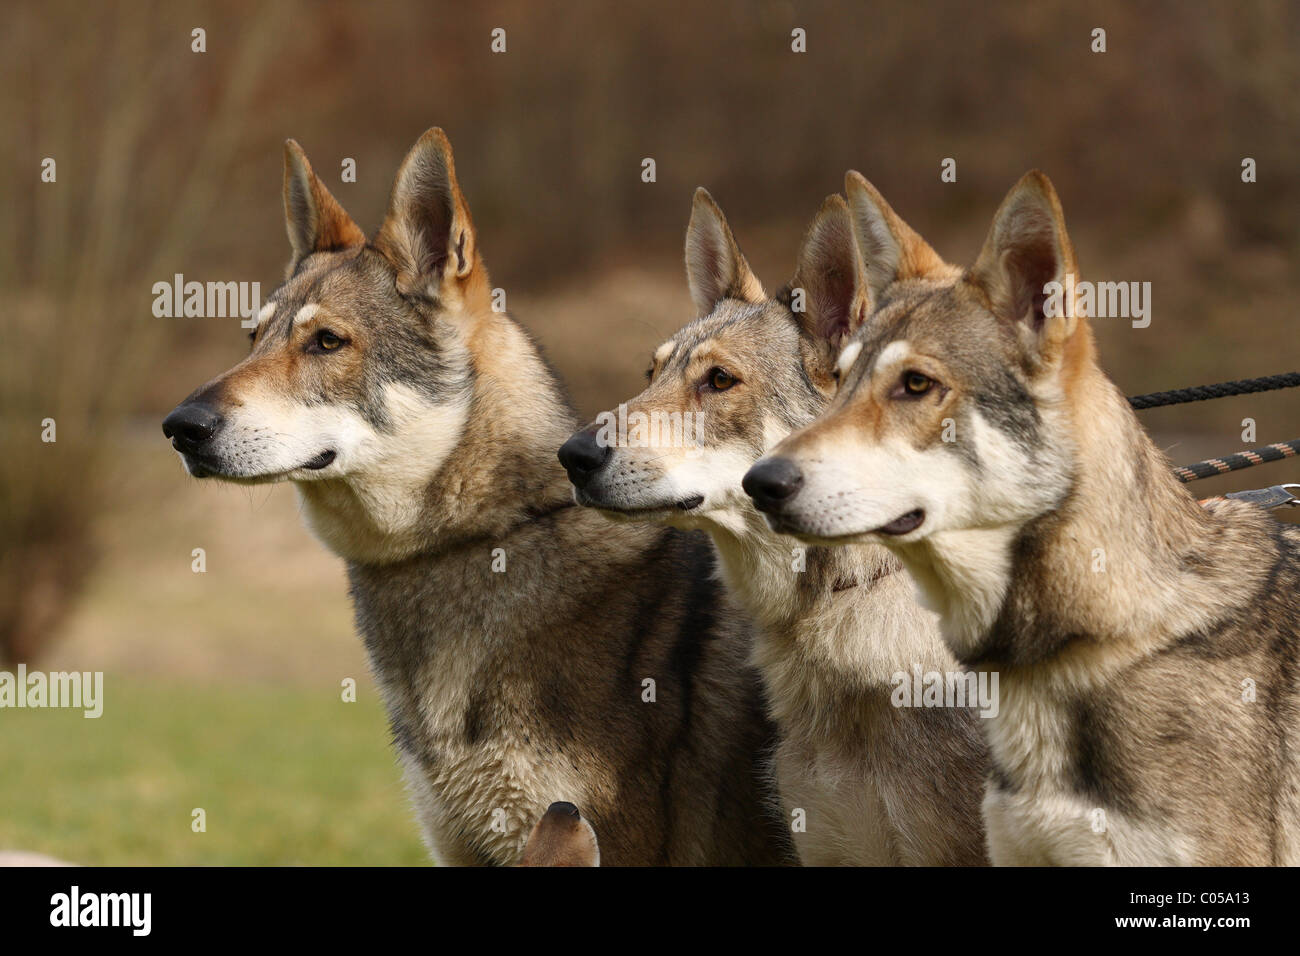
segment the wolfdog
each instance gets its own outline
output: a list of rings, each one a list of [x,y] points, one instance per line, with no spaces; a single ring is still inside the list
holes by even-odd
[[[1286,528],[1251,504],[1219,499],[1203,507],[1178,482],[1119,391],[1098,367],[1092,329],[1077,301],[1048,308],[1047,289],[1078,271],[1057,195],[1045,175],[1031,171],[1007,195],[972,269],[949,267],[899,219],[866,180],[850,172],[847,185],[873,313],[840,357],[841,387],[824,417],[786,439],[746,476],[745,485],[776,529],[819,543],[883,543],[899,556],[939,615],[946,643],[966,666],[1001,673],[999,713],[986,723],[993,769],[983,809],[996,864],[1300,864],[1300,529]]]
[[[597,836],[590,824],[584,819],[576,806],[567,802],[554,802],[538,821],[531,832],[519,862],[520,867],[596,867],[600,865],[600,854]]]
[[[746,666],[752,627],[715,581],[712,552],[704,535],[640,526],[612,529],[599,516],[575,507],[555,451],[577,424],[556,380],[524,329],[492,307],[491,287],[445,134],[433,128],[420,139],[398,170],[386,218],[370,242],[341,208],[291,140],[286,147],[284,199],[292,256],[286,279],[263,307],[247,358],[188,397],[163,424],[191,475],[247,483],[293,481],[312,532],[346,562],[357,621],[388,710],[392,731],[427,844],[437,862],[514,865],[533,824],[557,799],[578,803],[598,830],[605,864],[773,864],[789,857],[791,845],[759,778],[771,734],[755,672]]]
[[[746,470],[785,435],[816,417],[834,388],[832,374],[839,345],[863,316],[865,303],[853,278],[860,268],[844,200],[830,196],[807,234],[793,281],[775,297],[767,297],[741,252],[721,211],[702,188],[696,194],[685,243],[688,283],[699,317],[655,350],[646,390],[601,421],[630,423],[629,440],[612,440],[597,424],[575,434],[560,451],[579,502],[615,518],[649,519],[710,532],[718,551],[724,581],[759,624],[754,652],[780,736],[772,767],[801,861],[810,865],[978,864],[986,861],[979,795],[985,772],[983,738],[970,708],[903,709],[890,704],[898,677],[911,683],[913,672],[955,673],[959,668],[940,640],[934,615],[918,606],[911,581],[885,547],[801,548],[771,531],[740,486]],[[645,439],[636,427],[657,424],[659,434]]]

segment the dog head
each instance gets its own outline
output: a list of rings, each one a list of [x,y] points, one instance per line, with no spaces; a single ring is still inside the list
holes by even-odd
[[[559,453],[574,486],[576,500],[616,518],[657,519],[684,526],[728,525],[737,531],[751,521],[762,530],[762,521],[741,488],[741,479],[750,466],[783,437],[818,414],[833,390],[834,358],[839,346],[865,314],[866,300],[856,295],[858,263],[846,207],[838,195],[827,200],[805,238],[794,281],[775,297],[767,296],[744,258],[720,209],[704,189],[696,192],[686,239],[687,280],[699,317],[655,349],[645,391],[571,437]]]
[[[826,415],[784,441],[746,475],[745,487],[776,529],[812,542],[873,541],[899,549],[951,531],[1019,526],[1059,504],[1071,483],[1072,457],[1065,398],[1071,379],[1093,355],[1091,334],[1075,306],[1058,315],[1047,304],[1045,286],[1075,272],[1075,260],[1057,197],[1046,176],[1032,171],[1013,188],[1000,207],[976,264],[967,272],[945,265],[860,175],[850,172],[846,185],[855,233],[865,265],[871,316],[840,356],[841,385]]]
[[[518,865],[522,867],[596,867],[600,865],[599,845],[594,830],[575,805],[567,802],[554,802],[533,828]]]
[[[270,295],[259,315],[248,357],[194,392],[167,416],[162,427],[191,475],[249,484],[293,480],[303,492],[312,526],[345,557],[374,558],[379,555],[355,553],[402,547],[394,541],[378,542],[402,531],[413,499],[457,444],[468,410],[471,374],[465,342],[490,306],[489,280],[479,254],[468,207],[457,183],[450,144],[440,129],[429,130],[410,151],[398,171],[385,222],[370,243],[314,173],[300,147],[290,140],[285,147],[284,203],[291,254],[286,281]],[[373,526],[370,544],[342,540],[322,502],[357,500]]]

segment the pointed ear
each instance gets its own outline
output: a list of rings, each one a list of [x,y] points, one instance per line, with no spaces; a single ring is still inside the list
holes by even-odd
[[[469,277],[477,263],[475,235],[467,204],[457,183],[451,146],[442,129],[432,128],[425,133],[406,156],[396,176],[386,217],[373,244],[397,269],[397,287],[402,293],[436,297],[448,284]]]
[[[296,141],[290,139],[285,142],[285,161],[283,193],[287,232],[292,251],[288,274],[292,274],[303,259],[315,252],[334,251],[364,244],[364,234],[315,175],[302,149]]]
[[[1064,341],[1078,324],[1072,306],[1064,317],[1048,315],[1049,283],[1064,283],[1066,274],[1076,274],[1075,256],[1066,230],[1061,204],[1049,179],[1035,169],[1026,174],[1010,191],[998,210],[983,248],[968,278],[985,291],[996,314],[1003,319],[1023,324],[1041,351],[1048,343]]]
[[[792,290],[803,289],[802,309],[796,310],[795,315],[804,331],[816,341],[828,344],[832,352],[837,352],[852,333],[866,318],[869,308],[866,277],[854,237],[848,206],[840,195],[832,195],[826,199],[806,235],[800,250]]]
[[[699,315],[708,315],[721,300],[731,298],[757,303],[766,298],[763,289],[740,251],[724,215],[706,189],[699,188],[695,192],[691,216],[686,235],[685,256],[689,289]]]
[[[849,171],[845,178],[845,191],[852,220],[854,233],[865,270],[869,295],[873,302],[878,301],[884,289],[893,282],[903,279],[934,276],[946,271],[946,265],[934,250],[896,214],[876,188],[857,171]]]

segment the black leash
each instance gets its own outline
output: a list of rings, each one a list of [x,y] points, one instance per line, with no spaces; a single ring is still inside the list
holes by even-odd
[[[1262,377],[1153,393],[1129,397],[1128,402],[1136,410],[1200,401],[1243,394],[1247,394],[1300,386],[1300,371]]]
[[[1128,401],[1135,410],[1139,410],[1300,386],[1300,371],[1173,390],[1128,397]],[[1173,468],[1175,476],[1184,483],[1254,466],[1266,462],[1279,460],[1300,454],[1300,439],[1266,445],[1259,448]]]

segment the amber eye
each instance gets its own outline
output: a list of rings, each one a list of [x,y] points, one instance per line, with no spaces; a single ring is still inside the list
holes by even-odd
[[[737,379],[725,370],[719,367],[716,367],[710,370],[708,377],[708,383],[711,388],[717,391],[724,391],[729,389],[736,384]]]
[[[323,330],[317,334],[317,343],[321,349],[328,351],[337,350],[343,343],[342,338],[330,331]]]
[[[906,372],[903,377],[903,385],[906,392],[912,395],[922,395],[929,391],[934,384],[933,380],[922,374],[915,372]]]

